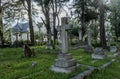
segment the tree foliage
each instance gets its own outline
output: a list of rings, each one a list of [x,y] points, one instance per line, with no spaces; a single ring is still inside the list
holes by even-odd
[[[112,28],[111,28],[114,32],[116,36],[116,37],[120,37],[120,9],[119,4],[120,6],[120,0],[111,0],[111,3],[109,4],[110,12],[111,10],[109,17],[110,21],[112,25]]]

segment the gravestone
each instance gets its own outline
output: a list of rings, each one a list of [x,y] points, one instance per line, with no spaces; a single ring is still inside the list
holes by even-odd
[[[112,36],[109,34],[107,34],[107,38],[108,42],[107,40],[107,46],[110,47],[111,45],[112,40]]]
[[[46,44],[46,49],[53,49],[52,45],[50,44]]]
[[[94,52],[94,49],[91,44],[91,34],[90,25],[87,32],[87,34],[88,46],[85,47],[85,52],[92,53]]]
[[[30,48],[26,43],[23,47],[24,56],[27,57],[31,57],[35,56],[35,52],[34,49],[30,49]]]
[[[82,41],[82,30],[80,28],[78,31],[79,37],[79,41]]]
[[[85,47],[85,53],[94,53],[94,47],[88,45],[88,46]]]
[[[105,52],[103,48],[95,48],[93,55],[92,53],[92,58],[95,59],[104,59],[106,56]]]
[[[110,46],[110,52],[117,52],[117,47],[115,46]]]
[[[56,59],[54,64],[51,68],[52,71],[56,72],[67,73],[71,72],[76,69],[76,67],[77,63],[75,59],[74,60],[70,54],[68,54],[68,45],[67,41],[68,43],[67,38],[67,34],[66,30],[69,30],[65,27],[66,25],[67,23],[68,25],[67,21],[67,17],[64,17],[60,20],[62,20],[61,35],[62,45],[62,52],[59,54],[57,59]]]

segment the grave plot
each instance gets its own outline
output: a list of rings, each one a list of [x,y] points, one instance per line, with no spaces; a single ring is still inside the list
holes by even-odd
[[[75,50],[72,50],[70,51],[75,59],[76,59],[79,64],[82,64],[91,66],[95,66],[96,67],[101,66],[101,65],[106,63],[112,60],[112,58],[107,58],[99,60],[95,59],[92,58],[91,54],[85,53],[83,49],[77,49],[74,51]],[[75,52],[73,53],[72,54],[73,51]]]
[[[48,52],[48,51],[42,48],[42,49],[38,47],[34,47],[36,54],[36,56],[31,58],[27,58],[21,55],[23,54],[22,48],[15,48],[17,49],[11,48],[1,49],[0,52],[3,52],[4,54],[2,58],[0,58],[0,79],[7,79],[5,78],[10,79],[68,79],[75,76],[76,75],[82,72],[88,68],[86,67],[77,67],[73,72],[68,74],[60,73],[56,73],[50,70],[50,68],[54,61],[57,57],[57,54],[49,53]],[[50,52],[54,50],[49,50]],[[40,53],[41,52],[43,53]]]
[[[57,57],[57,53],[50,53],[52,52],[59,52],[59,50],[57,51],[57,50],[55,51],[50,49],[49,52],[43,47],[32,47],[35,49],[36,55],[36,56],[31,58],[27,58],[22,56],[23,53],[22,48],[15,48],[17,49],[11,48],[1,49],[0,52],[2,52],[2,57],[0,59],[0,79],[18,79],[69,79],[75,76],[80,73],[84,72],[84,71],[88,70],[88,66],[97,67],[98,67],[112,60],[112,58],[107,58],[100,60],[96,60],[92,59],[91,54],[89,54],[85,53],[83,49],[79,49],[73,50],[68,51],[73,57],[74,58],[77,60],[78,64],[81,64],[81,66],[77,67],[76,70],[68,74],[60,73],[56,73],[50,70],[51,65],[55,64],[54,63],[54,61]],[[118,64],[117,68],[119,65],[118,63],[114,63],[117,65]]]

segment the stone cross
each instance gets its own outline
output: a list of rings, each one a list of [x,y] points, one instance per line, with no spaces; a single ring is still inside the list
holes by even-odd
[[[62,53],[67,53],[68,51],[68,38],[67,40],[68,36],[67,31],[69,28],[70,27],[66,24],[68,24],[68,20],[66,19],[69,19],[65,17],[61,19],[62,23],[61,30],[61,34],[62,46]]]
[[[74,70],[75,70],[77,62],[76,63],[76,59],[75,61],[70,54],[68,52],[68,41],[67,37],[68,39],[67,34],[67,30],[71,29],[69,27],[68,25],[67,27],[68,22],[68,18],[64,17],[60,20],[62,21],[61,32],[62,47],[62,51],[58,56],[58,57],[55,61],[54,65],[52,65],[51,70],[57,72],[68,73]]]
[[[62,46],[62,53],[67,53],[68,48],[67,50],[68,45],[67,47],[67,40],[66,42],[67,38],[66,40],[67,34],[65,30],[65,27],[63,25],[61,28],[61,34]]]

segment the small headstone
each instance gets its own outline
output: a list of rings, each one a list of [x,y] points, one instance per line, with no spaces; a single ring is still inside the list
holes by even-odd
[[[28,46],[26,43],[23,47],[24,56],[27,57],[31,57],[35,56],[35,52],[33,48],[32,51],[29,46]]]
[[[35,61],[31,63],[31,67],[35,67],[37,64],[37,62]]]
[[[93,55],[92,53],[92,58],[95,59],[102,59],[106,57],[106,55],[103,48],[95,48]]]
[[[52,45],[48,44],[46,45],[46,49],[53,49]]]
[[[110,48],[110,52],[117,52],[117,47],[115,46],[111,46]]]
[[[85,52],[92,53],[94,52],[94,48],[91,46],[86,46],[85,48]]]

